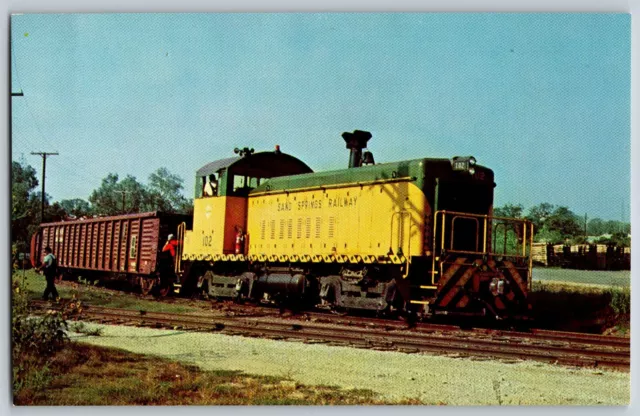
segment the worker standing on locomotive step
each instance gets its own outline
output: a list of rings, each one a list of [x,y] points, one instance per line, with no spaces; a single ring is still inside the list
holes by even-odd
[[[175,262],[176,250],[179,244],[176,238],[175,239],[173,234],[169,234],[166,242],[161,252],[166,256],[167,252],[171,255],[171,259],[170,268],[168,263],[169,259],[165,259],[165,268],[166,266],[165,273],[173,275],[173,271],[175,267]],[[178,280],[178,276],[175,276]]]
[[[177,245],[178,247],[178,243],[177,239],[175,239],[173,234],[169,234],[166,242],[161,252],[165,252],[169,251],[171,255],[172,259],[175,259],[176,251]]]
[[[52,253],[52,249],[48,246],[44,248],[45,256],[42,265],[36,270],[43,271],[47,284],[46,288],[43,295],[43,300],[47,301],[50,293],[54,300],[59,299],[59,295],[55,286],[55,279],[57,272],[57,261],[56,257]]]

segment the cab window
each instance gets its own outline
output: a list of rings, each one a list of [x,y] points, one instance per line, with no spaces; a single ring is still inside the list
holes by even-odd
[[[250,177],[251,176],[234,175],[233,180],[233,190],[234,194],[243,196],[248,194],[249,191],[255,188],[260,185],[262,178]]]
[[[202,197],[212,197],[218,195],[218,178],[216,174],[212,174],[210,175],[202,177]]]

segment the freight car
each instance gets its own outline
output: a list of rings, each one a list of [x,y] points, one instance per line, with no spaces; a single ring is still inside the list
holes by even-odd
[[[142,293],[147,294],[154,290],[160,295],[167,295],[175,278],[172,259],[164,257],[160,252],[169,234],[176,234],[180,224],[192,224],[189,216],[155,212],[144,213],[76,220],[41,224],[39,231],[32,236],[30,252],[33,266],[37,267],[42,261],[44,247],[50,246],[58,261],[59,276],[81,276],[92,280],[118,278],[128,279],[133,285],[140,287]]]
[[[211,296],[340,309],[363,309],[386,313],[488,315],[499,319],[527,317],[530,307],[527,297],[531,281],[531,250],[533,226],[525,220],[493,217],[494,174],[491,169],[478,165],[474,157],[454,157],[450,159],[424,158],[376,165],[372,153],[365,150],[371,133],[357,130],[342,135],[350,152],[348,169],[315,173],[303,162],[280,151],[254,153],[252,148],[236,149],[238,156],[209,163],[197,171],[193,227],[178,230],[183,251],[176,265],[178,272],[174,287],[200,288]]]

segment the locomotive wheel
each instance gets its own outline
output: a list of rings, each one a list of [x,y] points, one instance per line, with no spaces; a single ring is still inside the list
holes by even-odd
[[[148,295],[154,287],[155,281],[156,280],[152,279],[141,277],[140,280],[139,287],[140,285],[141,293],[144,295]]]

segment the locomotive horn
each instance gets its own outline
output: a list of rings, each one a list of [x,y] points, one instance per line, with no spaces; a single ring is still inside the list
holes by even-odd
[[[360,167],[362,164],[362,149],[367,147],[367,143],[369,139],[371,139],[372,135],[369,131],[354,130],[354,133],[348,132],[344,132],[342,136],[346,143],[346,148],[350,149],[349,168]]]

